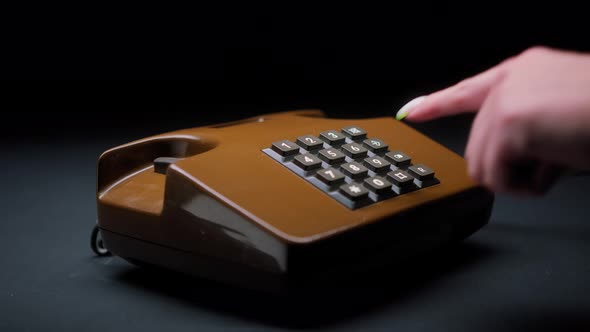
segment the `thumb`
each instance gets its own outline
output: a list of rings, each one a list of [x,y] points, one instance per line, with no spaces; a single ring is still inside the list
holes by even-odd
[[[486,98],[492,87],[496,85],[501,79],[506,71],[505,69],[510,61],[504,61],[504,62],[484,72],[470,78],[464,80],[448,88],[436,92],[429,95],[416,98],[404,105],[396,114],[396,119],[401,120],[407,117],[407,120],[420,122],[435,119],[441,117],[468,112],[476,112],[481,106]]]

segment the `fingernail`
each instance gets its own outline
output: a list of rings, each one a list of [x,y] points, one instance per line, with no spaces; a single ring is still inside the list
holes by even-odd
[[[420,103],[427,97],[425,96],[421,96],[411,100],[402,107],[399,110],[396,114],[395,118],[398,120],[402,120]]]

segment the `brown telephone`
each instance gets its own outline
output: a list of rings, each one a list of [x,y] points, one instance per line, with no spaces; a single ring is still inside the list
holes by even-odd
[[[328,119],[318,110],[303,110],[267,115],[213,126],[181,130],[146,138],[108,150],[99,157],[97,195],[98,219],[93,241],[95,251],[100,254],[112,253],[135,263],[152,265],[246,287],[280,292],[354,271],[363,271],[467,237],[488,222],[493,202],[493,195],[473,183],[466,175],[466,165],[462,158],[406,125],[391,118],[351,119]]]

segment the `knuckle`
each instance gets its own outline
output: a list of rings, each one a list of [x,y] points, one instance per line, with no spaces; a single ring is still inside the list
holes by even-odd
[[[455,87],[451,102],[455,108],[463,108],[466,106],[469,99],[471,87],[470,86],[470,80],[466,80],[457,84]]]
[[[531,143],[527,136],[527,129],[522,114],[519,112],[504,111],[499,114],[495,128],[497,143],[497,149],[496,153],[499,158],[503,156],[512,155],[510,154],[516,155],[524,153],[530,148]]]
[[[500,95],[492,100],[492,107],[494,112],[494,116],[496,125],[500,127],[495,129],[502,131],[510,131],[514,127],[518,126],[521,121],[524,112],[521,111],[520,106],[516,104],[511,100]]]
[[[550,52],[550,48],[549,48],[545,46],[537,45],[528,48],[521,53],[519,57],[536,57],[544,55]]]

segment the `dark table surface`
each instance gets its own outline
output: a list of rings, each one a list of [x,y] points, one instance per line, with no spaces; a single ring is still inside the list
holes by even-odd
[[[65,137],[3,144],[0,165],[2,185],[0,236],[0,331],[72,330],[77,331],[167,331],[320,329],[324,330],[471,331],[524,331],[590,330],[590,177],[566,177],[544,197],[535,199],[498,196],[490,224],[461,244],[399,267],[390,274],[375,276],[375,284],[362,288],[352,283],[337,294],[312,296],[308,299],[290,301],[228,288],[211,282],[137,268],[116,257],[96,258],[89,249],[89,233],[95,221],[95,163],[100,153],[110,147],[139,137],[117,133],[89,140],[78,140]],[[418,126],[420,130],[459,153],[463,152],[470,118],[460,117]]]

